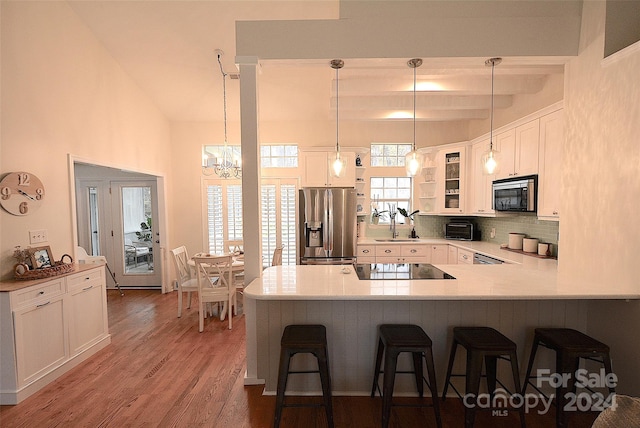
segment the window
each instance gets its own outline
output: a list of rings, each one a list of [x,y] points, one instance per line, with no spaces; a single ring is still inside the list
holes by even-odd
[[[279,246],[283,246],[282,261],[283,265],[294,265],[296,261],[296,179],[264,180],[261,189],[261,207],[262,251],[263,267],[270,266],[274,249]],[[242,184],[237,180],[209,180],[205,183],[207,204],[206,209],[207,213],[208,251],[212,254],[225,253],[224,243],[227,240],[243,240],[242,205]]]
[[[210,181],[206,183],[207,209],[208,250],[210,254],[221,254],[225,252],[224,241],[229,240],[242,240],[242,184],[225,181],[215,183]]]
[[[298,145],[263,145],[260,147],[261,161],[261,167],[266,168],[298,168]]]
[[[405,163],[405,155],[412,150],[412,144],[392,144],[372,143],[370,154],[371,167],[381,167],[385,166],[394,167],[404,167]]]
[[[274,249],[279,246],[283,246],[282,259],[282,265],[296,265],[296,187],[295,180],[275,179],[273,180],[264,180],[261,189],[261,203],[262,253],[263,267],[271,266]]]
[[[412,185],[410,177],[371,177],[370,183],[372,208],[381,211],[389,211],[389,204],[395,204],[396,208],[403,208],[410,212],[411,198],[411,191]],[[390,219],[388,213],[379,218],[380,223],[390,223]],[[396,215],[396,222],[399,224],[405,223],[405,218],[400,215]]]

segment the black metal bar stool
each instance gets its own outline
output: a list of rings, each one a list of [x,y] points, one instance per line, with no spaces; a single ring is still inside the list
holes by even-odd
[[[523,397],[529,383],[541,394],[547,396],[530,380],[539,378],[531,375],[538,344],[556,352],[556,374],[565,376],[567,382],[557,382],[556,393],[556,427],[567,427],[569,415],[564,409],[566,402],[565,394],[569,392],[576,393],[576,372],[579,368],[580,358],[595,361],[602,364],[607,375],[612,373],[612,368],[609,347],[593,338],[577,330],[566,328],[536,328],[522,393]],[[615,387],[609,386],[610,393],[615,393]]]
[[[465,399],[465,427],[470,428],[474,423],[481,376],[486,378],[488,391],[492,398],[496,388],[496,383],[500,384],[507,392],[511,394],[501,381],[497,377],[497,360],[502,359],[510,361],[515,389],[514,393],[520,393],[519,371],[515,343],[495,329],[488,327],[453,327],[453,338],[444,389],[442,396],[444,402],[450,384],[459,398],[464,398],[451,382],[451,377],[465,377],[465,394],[470,394],[473,399],[470,406]],[[466,370],[465,374],[451,374],[458,344],[466,349],[467,357]],[[524,406],[519,406],[518,411],[520,415],[521,426],[525,428],[525,419]],[[482,375],[482,365],[484,359],[486,375]],[[490,410],[505,410],[504,406],[499,408],[490,408]]]
[[[423,397],[424,387],[423,382],[425,382],[431,391],[432,405],[405,405],[413,407],[433,407],[438,428],[442,426],[438,398],[432,350],[432,341],[422,328],[416,325],[404,324],[384,324],[379,326],[379,337],[371,397],[374,398],[376,389],[383,398],[382,415],[382,427],[386,428],[389,423],[392,406],[396,406],[400,404],[393,404],[393,393],[396,373],[414,373],[419,397]],[[398,355],[403,352],[412,352],[414,371],[397,371],[396,368]],[[378,381],[380,373],[384,373],[383,382],[383,391],[379,389]],[[423,356],[427,367],[428,381],[424,378],[423,369]],[[384,371],[380,371],[383,355],[384,353]]]
[[[322,325],[290,325],[285,327],[281,340],[281,347],[277,389],[276,405],[274,421],[274,427],[279,428],[283,407],[317,407],[324,406],[329,427],[333,428],[334,424],[333,420],[332,401],[326,335],[326,328]],[[285,404],[285,393],[288,375],[301,373],[320,373],[323,395],[323,404]],[[318,370],[294,371],[289,371],[290,358],[297,353],[311,353],[316,357],[318,364]]]

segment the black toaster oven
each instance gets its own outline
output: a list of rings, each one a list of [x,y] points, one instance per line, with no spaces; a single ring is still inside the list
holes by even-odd
[[[475,240],[480,240],[480,234],[479,230],[474,223],[465,221],[453,221],[446,224],[445,227],[445,239],[458,240],[466,240],[470,241]]]

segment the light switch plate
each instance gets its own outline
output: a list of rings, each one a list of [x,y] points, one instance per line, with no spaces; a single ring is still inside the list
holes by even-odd
[[[47,242],[48,238],[47,239],[48,233],[46,229],[41,229],[39,230],[29,231],[29,236],[30,244],[35,244],[45,242]]]

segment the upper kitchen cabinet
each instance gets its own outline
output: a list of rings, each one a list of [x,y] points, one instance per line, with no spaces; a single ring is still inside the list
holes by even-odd
[[[479,142],[472,145],[471,150],[471,160],[472,164],[470,169],[472,174],[472,183],[469,197],[470,207],[470,212],[474,214],[481,215],[494,214],[492,188],[492,183],[496,178],[495,174],[489,175],[484,174],[482,164],[482,156],[489,148],[491,140],[487,139]]]
[[[560,215],[560,192],[561,170],[563,162],[562,155],[562,147],[564,140],[564,121],[563,110],[559,110],[540,118],[540,147],[539,170],[538,193],[538,217],[551,220],[558,220]]]
[[[499,179],[517,176],[524,176],[538,173],[538,164],[539,126],[539,118],[504,132],[497,135],[495,139],[496,146],[500,153],[500,165],[495,179]]]
[[[440,174],[441,182],[439,189],[441,193],[441,202],[440,209],[442,213],[457,214],[464,213],[465,171],[465,155],[466,147],[460,147],[456,148],[444,149],[439,152],[440,162],[442,162],[443,167]]]
[[[340,152],[345,162],[346,170],[341,178],[332,177],[329,173],[330,161],[336,151],[302,151],[302,168],[301,187],[355,187],[356,179],[355,153],[351,152]]]
[[[415,190],[417,194],[417,199],[419,203],[418,209],[420,210],[420,214],[432,214],[437,212],[437,195],[438,191],[437,186],[437,170],[438,172],[436,157],[436,153],[429,153],[425,155],[425,161],[421,173],[415,177],[416,183]]]

